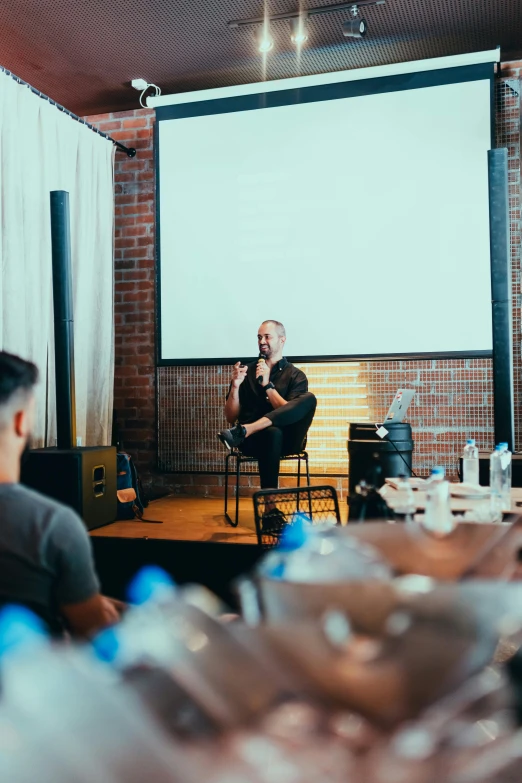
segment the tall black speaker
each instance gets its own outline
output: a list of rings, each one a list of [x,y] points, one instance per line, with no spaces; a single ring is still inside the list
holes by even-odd
[[[503,148],[488,151],[490,239],[493,337],[494,420],[495,443],[506,442],[512,452],[514,448],[513,368],[512,319],[512,296],[511,273],[508,177],[508,150]]]
[[[76,448],[73,299],[69,207],[69,194],[64,191],[53,191],[50,195],[55,352],[57,433],[57,448],[33,449],[26,455],[21,467],[21,482],[71,507],[83,518],[88,530],[115,521],[117,511],[116,480],[116,448],[109,446]]]
[[[117,507],[116,484],[116,448],[112,447],[88,447],[73,449],[48,448],[30,450],[21,464],[21,482],[26,485],[71,507],[80,515],[89,530],[108,524],[116,520]]]
[[[52,256],[53,305],[54,315],[55,363],[56,402],[57,412],[57,444],[60,449],[74,448],[76,443],[75,377],[74,372],[74,330],[70,225],[69,194],[65,191],[51,191],[50,197]]]

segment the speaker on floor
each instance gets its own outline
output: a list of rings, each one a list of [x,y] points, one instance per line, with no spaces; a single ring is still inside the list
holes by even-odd
[[[117,514],[116,477],[116,447],[88,447],[68,449],[50,448],[29,450],[22,461],[21,482],[26,485],[73,508],[80,516],[89,530],[114,522]]]

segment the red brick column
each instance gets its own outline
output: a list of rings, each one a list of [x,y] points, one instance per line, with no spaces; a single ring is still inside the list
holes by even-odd
[[[89,121],[127,146],[137,148],[136,158],[129,158],[121,151],[115,152],[115,364],[114,408],[125,446],[133,455],[146,480],[154,468],[156,460],[155,417],[155,364],[154,335],[155,305],[154,297],[155,277],[155,241],[154,226],[155,216],[153,138],[154,111],[145,109],[88,117]]]

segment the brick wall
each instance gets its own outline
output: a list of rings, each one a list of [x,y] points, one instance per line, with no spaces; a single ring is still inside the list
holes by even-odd
[[[123,143],[138,148],[137,158],[129,160],[122,152],[116,152],[115,177],[116,228],[115,235],[115,309],[116,345],[115,408],[125,445],[134,455],[147,483],[155,487],[198,495],[223,495],[222,456],[214,434],[221,421],[221,404],[229,368],[155,368],[154,345],[154,320],[155,316],[154,217],[153,111],[141,109],[87,118],[91,122]],[[423,472],[436,462],[444,464],[453,473],[463,437],[474,436],[483,449],[493,446],[492,417],[492,374],[490,361],[462,361],[361,363],[360,371],[368,390],[370,417],[379,420],[397,387],[406,383],[417,388],[415,406],[410,417],[415,433],[416,447],[414,467]],[[522,79],[522,62],[503,65],[501,89],[497,89],[497,144],[509,149],[514,318],[515,407],[518,449],[522,431],[519,412],[521,399],[520,238],[520,128],[519,99],[509,87],[509,79]],[[326,481],[344,493],[347,482],[339,476],[329,475],[314,478],[315,483]],[[245,494],[257,487],[257,477],[252,474],[242,478]],[[160,436],[160,458],[165,472],[157,470],[157,432]],[[203,441],[188,437],[195,428],[200,429]],[[156,394],[159,399],[158,431],[156,419]],[[283,477],[282,485],[295,483],[293,478]]]
[[[130,158],[116,150],[115,165],[115,381],[114,408],[125,446],[135,457],[139,466],[149,480],[154,471],[156,462],[155,411],[155,375],[154,322],[155,314],[154,291],[155,286],[154,237],[155,204],[154,191],[153,130],[154,112],[150,110],[135,110],[88,117],[89,121],[124,144],[137,149],[136,158]]]

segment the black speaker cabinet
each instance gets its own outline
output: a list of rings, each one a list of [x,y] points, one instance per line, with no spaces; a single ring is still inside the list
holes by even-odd
[[[84,447],[72,449],[47,448],[30,450],[22,461],[21,482],[26,485],[73,508],[80,516],[89,530],[108,524],[116,520],[117,507],[116,488],[116,447]]]

